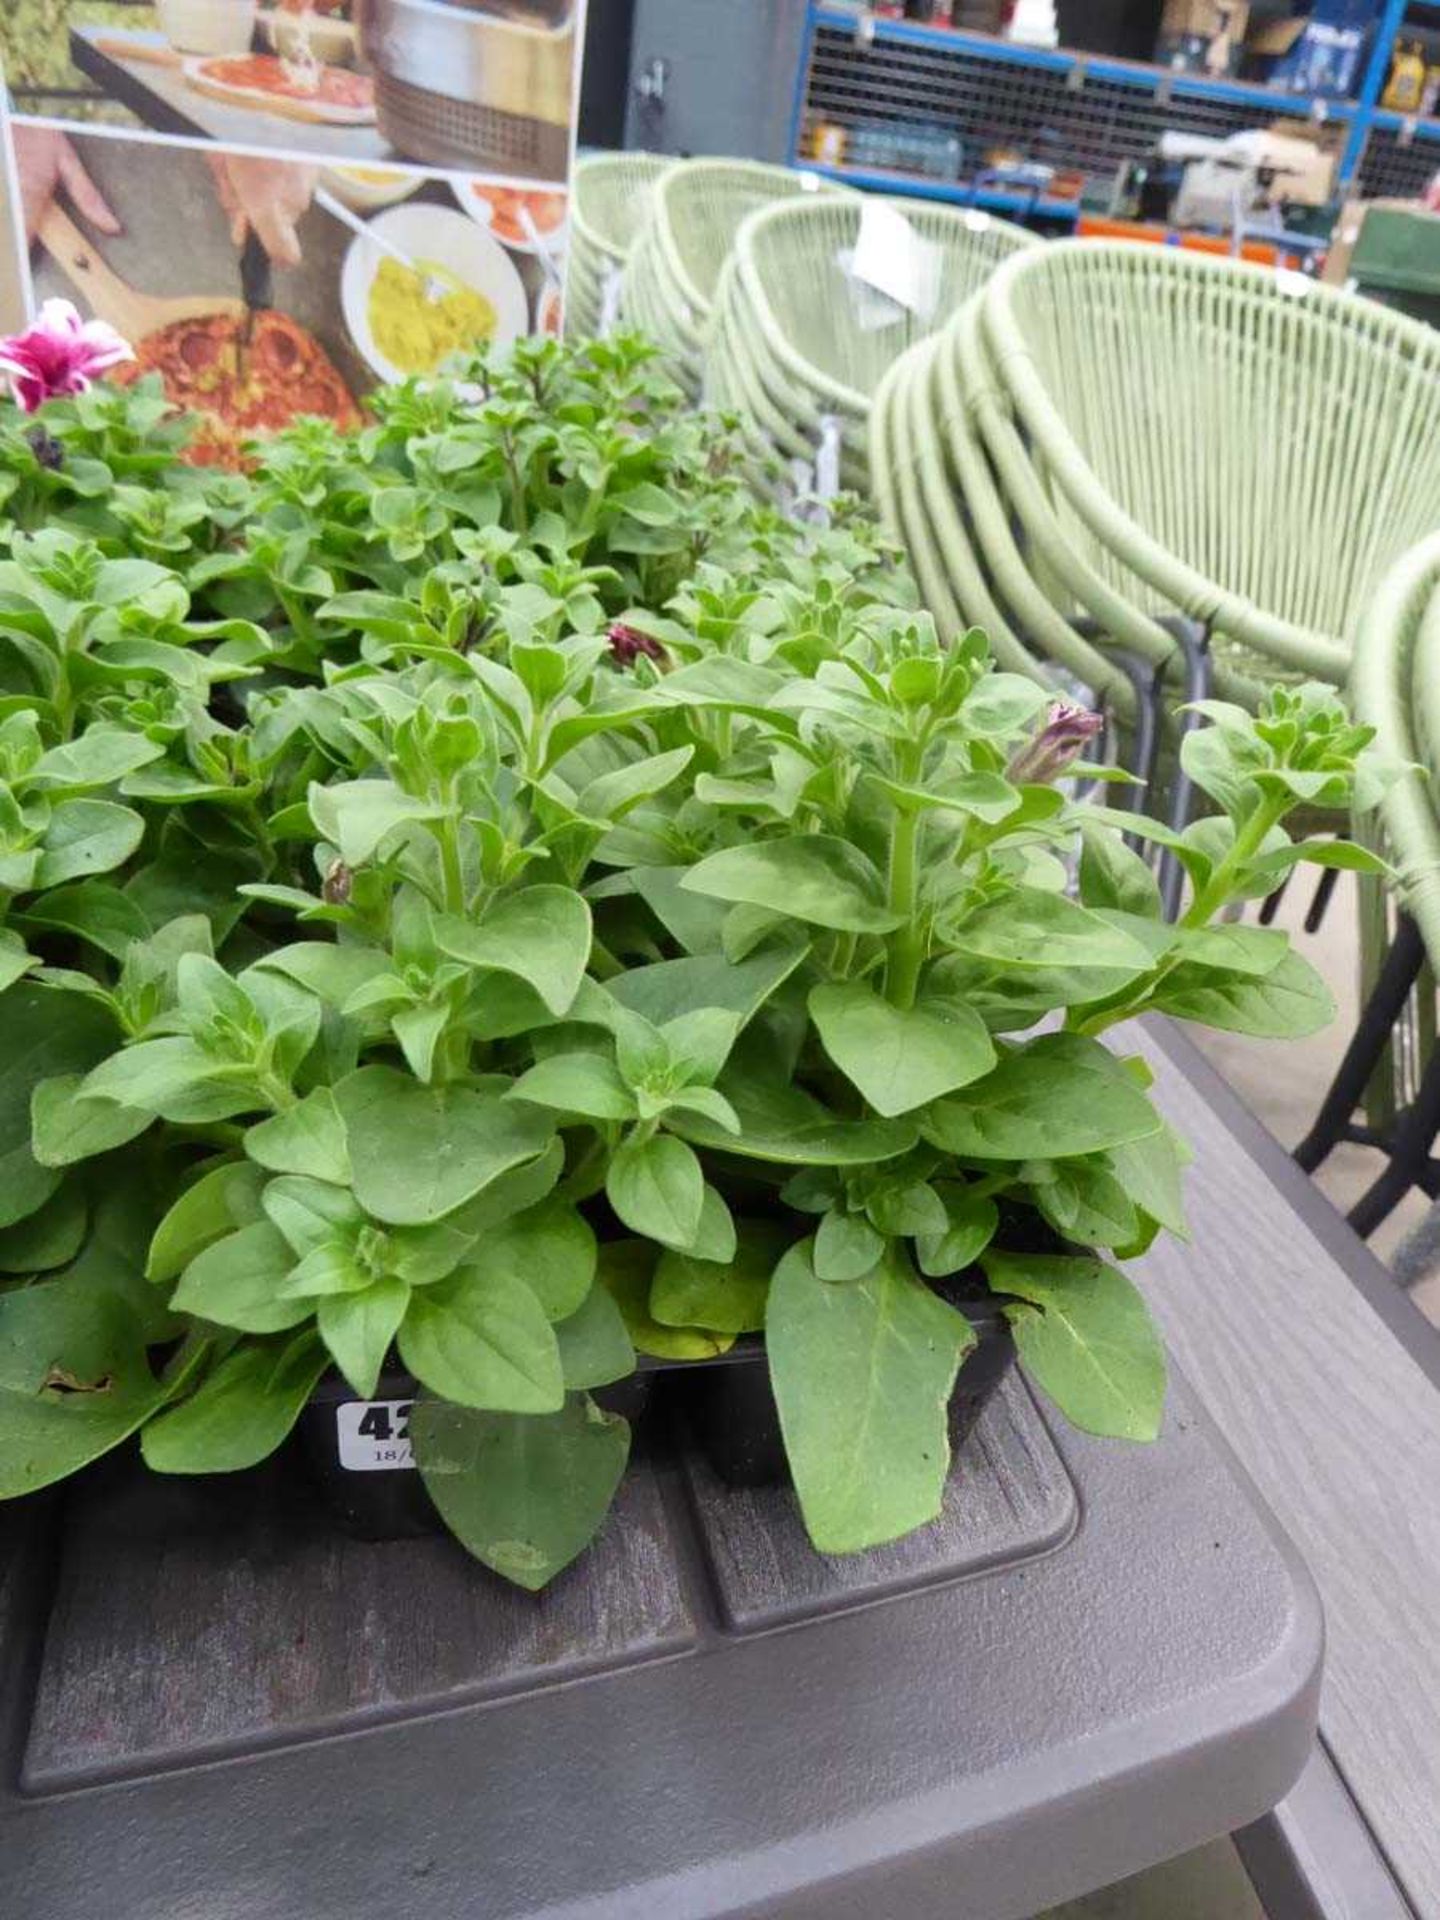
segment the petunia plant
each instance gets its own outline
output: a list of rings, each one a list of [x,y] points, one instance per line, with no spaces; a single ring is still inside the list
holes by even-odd
[[[1124,1263],[1183,1222],[1184,1148],[1154,1107],[1122,1023],[1152,1009],[1250,1033],[1303,1036],[1331,1017],[1325,987],[1279,933],[1227,917],[1298,860],[1373,865],[1358,848],[1286,834],[1298,806],[1370,806],[1388,776],[1329,692],[1282,689],[1258,717],[1216,705],[1183,751],[1214,812],[1182,833],[1074,796],[1097,722],[991,664],[979,633],[945,649],[865,524],[788,529],[710,461],[654,500],[674,412],[635,348],[544,348],[463,382],[401,389],[349,444],[306,424],[264,456],[235,523],[158,558],[155,527],[96,531],[14,532],[0,630],[11,690],[0,723],[2,996],[15,1044],[0,1067],[0,1491],[40,1487],[133,1436],[158,1472],[236,1472],[279,1448],[327,1370],[365,1400],[397,1373],[415,1382],[415,1454],[438,1510],[477,1557],[522,1586],[541,1587],[594,1536],[626,1464],[629,1424],[604,1403],[637,1369],[705,1363],[741,1343],[768,1372],[802,1515],[819,1549],[858,1551],[932,1519],[949,1471],[946,1402],[975,1340],[976,1302],[998,1304],[1033,1383],[1087,1431],[1143,1441],[1162,1420],[1164,1355]],[[1143,845],[1172,849],[1190,880],[1182,917],[1167,924]],[[105,582],[130,567],[123,609]]]

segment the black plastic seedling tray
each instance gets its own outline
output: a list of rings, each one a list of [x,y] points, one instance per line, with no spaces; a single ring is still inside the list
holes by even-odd
[[[594,1549],[537,1599],[505,1586],[440,1535],[366,1543],[341,1531],[294,1462],[221,1482],[156,1481],[123,1462],[9,1516],[0,1604],[7,1770],[0,1796],[0,1914],[62,1920],[101,1904],[112,1920],[334,1920],[383,1911],[410,1920],[878,1920],[1013,1920],[1252,1822],[1285,1794],[1312,1750],[1322,1635],[1309,1577],[1179,1381],[1162,1439],[1150,1449],[1096,1441],[1051,1426],[1013,1374],[983,1414],[956,1462],[942,1519],[922,1534],[859,1559],[823,1559],[810,1551],[785,1487],[726,1488],[698,1451],[652,1442],[632,1467],[611,1520]]]

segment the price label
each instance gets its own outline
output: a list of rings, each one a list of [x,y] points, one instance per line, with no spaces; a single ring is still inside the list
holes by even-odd
[[[341,1467],[349,1471],[368,1472],[414,1469],[415,1463],[409,1432],[409,1422],[413,1401],[342,1402],[336,1409],[338,1451]]]

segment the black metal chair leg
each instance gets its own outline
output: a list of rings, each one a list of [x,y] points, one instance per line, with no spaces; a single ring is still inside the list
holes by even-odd
[[[1264,926],[1271,925],[1285,896],[1293,874],[1288,873],[1279,885],[1263,900],[1258,917],[1259,925]]]
[[[1390,948],[1349,1045],[1309,1133],[1292,1155],[1302,1168],[1312,1173],[1343,1138],[1424,962],[1425,954],[1422,940],[1409,916],[1401,916]]]
[[[1384,1172],[1360,1198],[1348,1215],[1349,1222],[1362,1239],[1372,1233],[1414,1186],[1426,1187],[1431,1149],[1440,1128],[1440,1050],[1435,1051],[1426,1067],[1415,1100],[1403,1111],[1396,1125],[1392,1153]]]
[[[1175,638],[1184,661],[1186,708],[1209,697],[1212,674],[1208,627],[1176,616],[1162,623]],[[1192,711],[1181,714],[1175,777],[1172,787],[1169,823],[1173,830],[1180,833],[1189,824],[1194,795],[1193,784],[1184,768],[1181,753],[1186,736],[1202,723],[1202,716]],[[1184,872],[1176,855],[1168,849],[1160,861],[1158,873],[1165,919],[1173,921],[1178,918],[1183,894]],[[1156,675],[1157,704],[1163,689],[1163,668]]]
[[[1327,868],[1322,871],[1313,899],[1304,919],[1304,929],[1308,935],[1319,931],[1339,878],[1339,869]]]

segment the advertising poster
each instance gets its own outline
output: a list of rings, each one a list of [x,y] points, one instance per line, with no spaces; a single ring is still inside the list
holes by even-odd
[[[583,28],[583,0],[129,0],[9,0],[0,15],[0,50],[9,104],[4,146],[7,191],[0,209],[0,319],[57,296],[112,324],[135,346],[136,362],[121,377],[158,370],[172,398],[205,417],[194,457],[233,466],[245,438],[306,412],[353,422],[374,384],[432,372],[455,350],[558,329]]]

